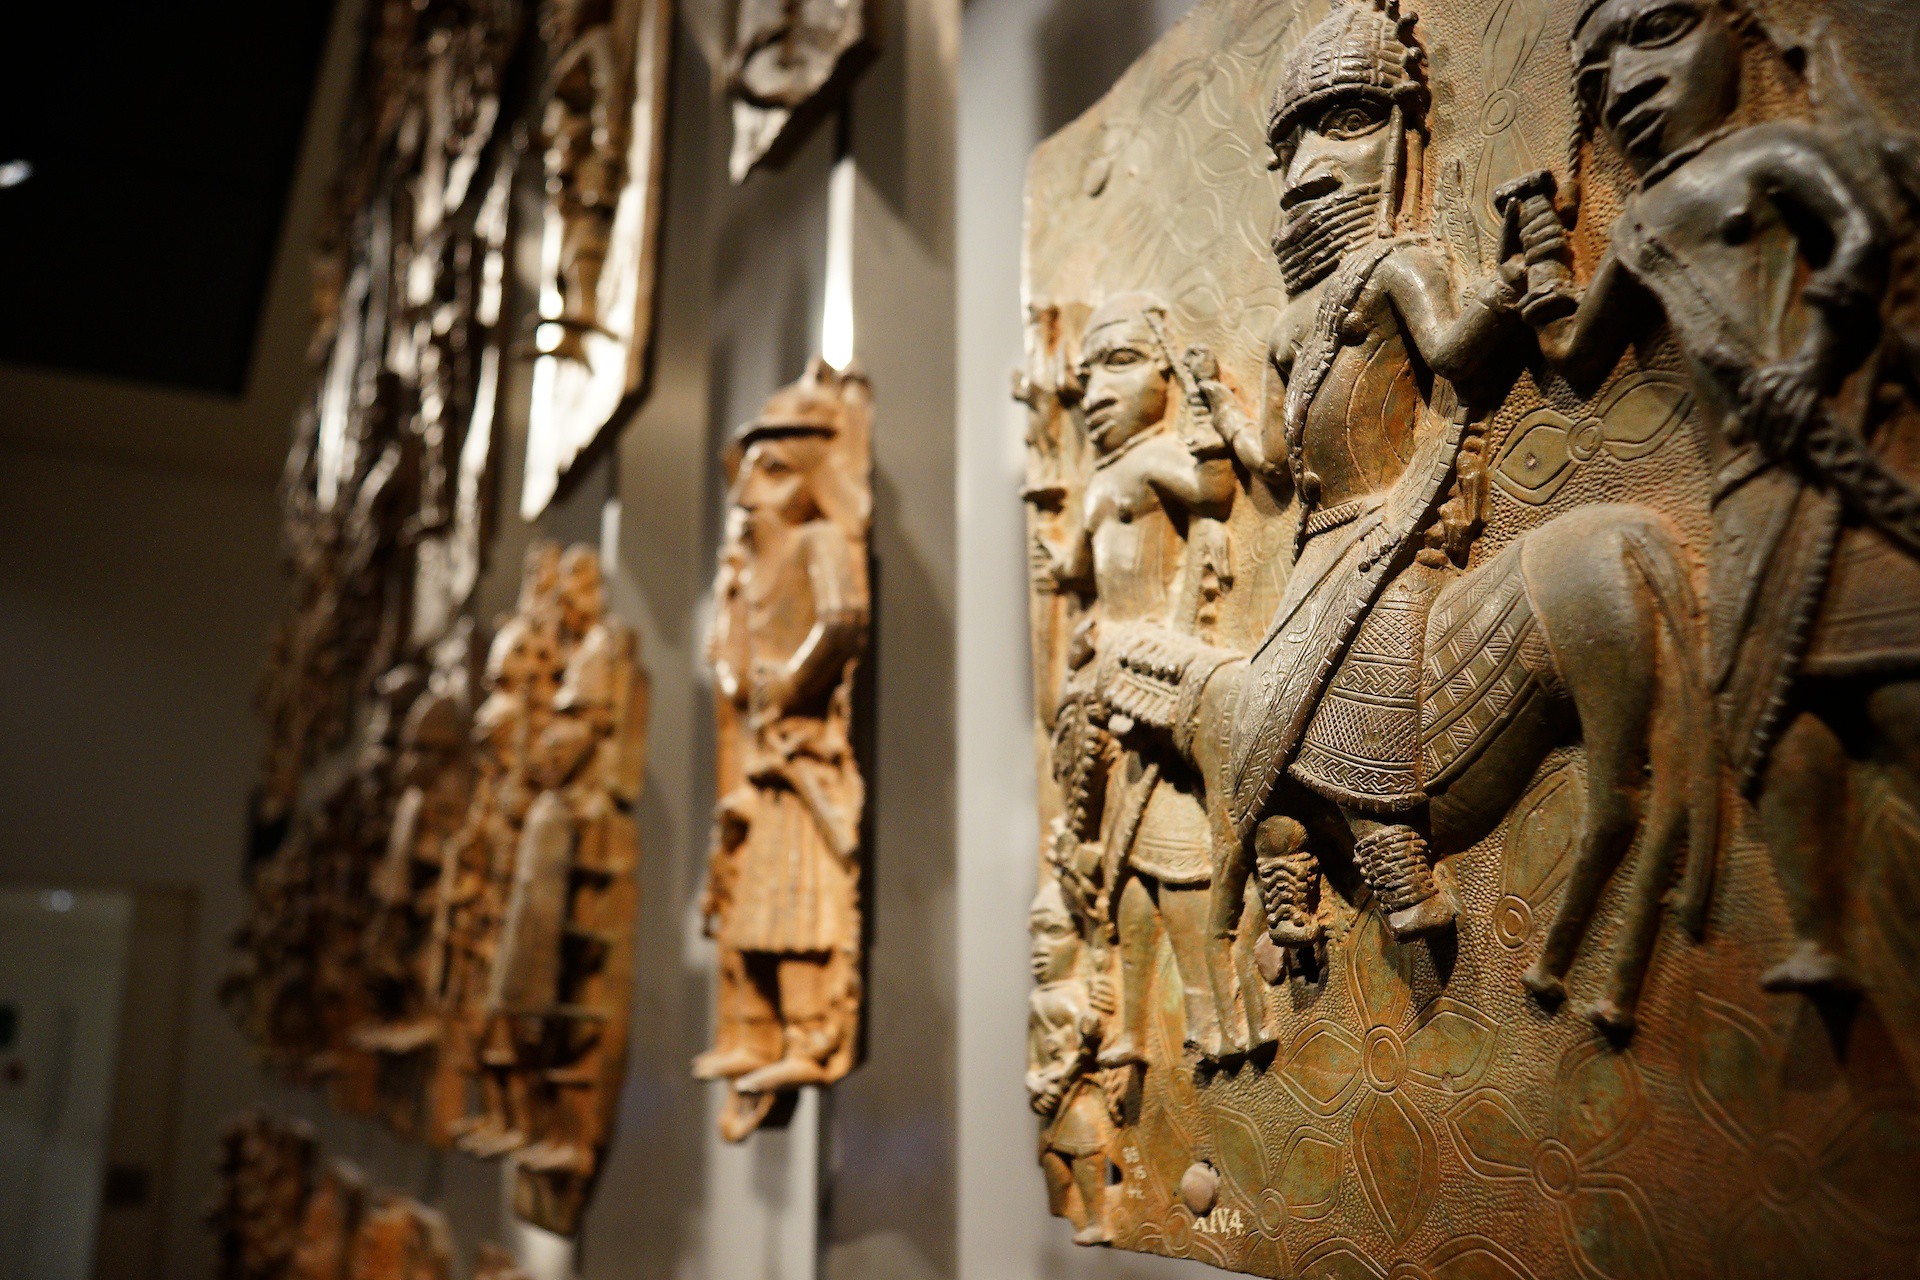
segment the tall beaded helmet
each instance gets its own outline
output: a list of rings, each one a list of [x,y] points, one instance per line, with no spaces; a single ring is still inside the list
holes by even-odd
[[[1279,153],[1300,121],[1313,118],[1329,100],[1357,93],[1387,101],[1408,120],[1418,122],[1428,100],[1428,89],[1421,74],[1424,52],[1412,36],[1417,15],[1403,11],[1397,0],[1336,0],[1331,13],[1308,33],[1287,57],[1271,104],[1267,129],[1268,143]]]

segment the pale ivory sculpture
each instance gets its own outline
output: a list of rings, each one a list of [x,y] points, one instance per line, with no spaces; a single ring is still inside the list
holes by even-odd
[[[1028,1079],[1052,1201],[1076,1237],[1271,1276],[1528,1278],[1859,1273],[1898,1268],[1920,1230],[1920,1009],[1912,889],[1920,863],[1920,427],[1915,267],[1920,145],[1888,109],[1915,91],[1920,14],[1895,6],[1806,7],[1753,0],[1502,0],[1491,4],[1214,0],[1165,38],[1091,111],[1037,151],[1029,176],[1027,364],[1037,745],[1044,825]]]
[[[548,58],[536,123],[545,181],[532,399],[520,510],[529,521],[545,509],[567,472],[637,401],[646,381],[652,336],[665,157],[665,130],[673,15],[671,0],[546,0],[540,24]]]
[[[859,1053],[862,1001],[862,878],[864,783],[854,747],[854,690],[868,635],[868,531],[870,519],[870,393],[864,378],[817,361],[801,380],[776,393],[735,438],[726,526],[720,553],[708,656],[715,680],[718,723],[718,802],[703,917],[720,953],[714,1046],[694,1062],[695,1076],[729,1083],[720,1132],[736,1142],[754,1131],[802,1086],[831,1084],[851,1069]]]

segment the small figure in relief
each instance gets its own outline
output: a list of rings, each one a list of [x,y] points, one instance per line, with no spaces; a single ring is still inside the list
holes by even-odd
[[[548,203],[558,214],[562,229],[558,263],[563,307],[559,317],[542,317],[541,324],[555,324],[560,334],[550,353],[584,361],[586,333],[603,331],[599,311],[599,283],[609,248],[616,207],[625,177],[626,123],[612,19],[612,0],[550,0],[544,24],[548,46],[557,51],[548,78],[546,104],[541,125]]]
[[[851,743],[853,677],[868,634],[866,392],[864,380],[818,362],[801,381],[777,393],[737,437],[740,455],[716,591],[716,617],[708,648],[720,702],[720,790],[712,867],[703,914],[721,949],[722,985],[715,1045],[693,1064],[699,1078],[729,1080],[734,1094],[721,1128],[731,1138],[744,1137],[768,1115],[776,1094],[841,1078],[857,1051],[860,999],[860,828],[865,789]]]
[[[1046,875],[1030,909],[1031,967],[1036,986],[1030,996],[1027,1089],[1033,1110],[1042,1117],[1041,1157],[1053,1213],[1069,1217],[1075,1227],[1074,1243],[1086,1245],[1109,1243],[1113,1236],[1106,1223],[1106,1144],[1111,1132],[1106,1099],[1097,1079],[1095,1056],[1104,1019],[1094,997],[1094,984],[1103,980],[1085,973],[1085,946],[1055,877]]]
[[[1062,586],[1089,594],[1090,646],[1133,623],[1152,623],[1197,640],[1211,632],[1217,601],[1233,578],[1224,519],[1235,495],[1232,469],[1215,428],[1196,418],[1194,392],[1173,352],[1165,307],[1145,295],[1125,294],[1106,301],[1089,317],[1079,366],[1080,406],[1096,457],[1063,546],[1041,546],[1050,571]],[[1184,996],[1188,1044],[1206,1060],[1246,1050],[1248,1032],[1228,949],[1211,945],[1213,847],[1200,779],[1184,759],[1149,742],[1130,743],[1101,784],[1105,804],[1096,807],[1072,796],[1070,823],[1054,833],[1052,858],[1075,883],[1087,883],[1095,915],[1115,921],[1122,975],[1121,1027],[1099,1052],[1103,1068],[1143,1064],[1150,984],[1161,929],[1167,932]],[[1097,664],[1069,676],[1062,704],[1104,696]],[[1128,737],[1125,720],[1107,725],[1122,742]]]
[[[1893,313],[1891,279],[1912,280],[1915,199],[1913,145],[1882,133],[1864,116],[1763,119],[1754,86],[1770,82],[1805,109],[1807,78],[1742,5],[1708,0],[1590,0],[1580,8],[1571,42],[1582,130],[1601,129],[1638,177],[1574,313],[1540,321],[1542,352],[1583,393],[1603,384],[1633,336],[1663,316],[1689,363],[1712,441],[1711,665],[1725,747],[1740,787],[1753,797],[1794,913],[1798,946],[1762,977],[1768,989],[1815,991],[1852,987],[1844,930],[1854,829],[1835,817],[1857,807],[1855,759],[1879,759],[1909,805],[1920,805],[1920,413],[1916,412],[1914,316]],[[1572,260],[1562,219],[1551,214],[1527,222],[1528,255]]]

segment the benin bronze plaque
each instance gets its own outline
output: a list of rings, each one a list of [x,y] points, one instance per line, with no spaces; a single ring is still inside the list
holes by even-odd
[[[1894,0],[1426,0],[1209,0],[1133,67],[1101,104],[1040,147],[1030,168],[1026,290],[1033,652],[1043,831],[1028,1077],[1051,1200],[1076,1237],[1276,1277],[1605,1277],[1894,1274],[1920,1233],[1920,315],[1916,311],[1920,144],[1897,115],[1920,89],[1920,9]]]
[[[545,180],[534,363],[520,514],[530,522],[544,510],[577,460],[633,406],[644,388],[652,338],[665,163],[665,130],[673,15],[671,0],[547,0],[541,10],[541,34],[548,60],[545,83],[534,112]]]
[[[853,694],[869,626],[870,390],[864,377],[816,361],[801,379],[773,394],[755,419],[740,428],[726,459],[731,479],[707,654],[716,692],[718,797],[702,917],[720,952],[714,1044],[693,1063],[694,1075],[728,1085],[720,1132],[735,1142],[788,1111],[798,1089],[842,1079],[858,1059],[862,1006],[862,838],[865,786],[853,742]]]

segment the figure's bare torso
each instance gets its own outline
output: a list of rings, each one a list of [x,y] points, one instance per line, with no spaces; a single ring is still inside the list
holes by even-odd
[[[1091,546],[1096,589],[1103,617],[1111,621],[1166,620],[1172,585],[1181,567],[1186,512],[1179,513],[1179,525],[1167,508],[1159,485],[1173,478],[1192,474],[1198,464],[1174,432],[1161,430],[1137,440],[1093,472],[1084,495],[1084,519]]]

